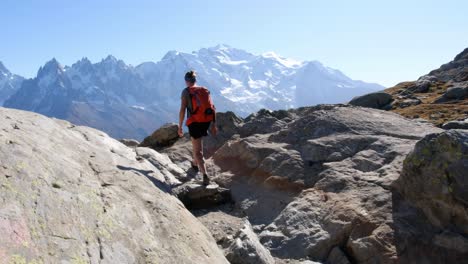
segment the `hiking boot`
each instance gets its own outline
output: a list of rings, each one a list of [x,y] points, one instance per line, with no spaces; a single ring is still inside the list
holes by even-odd
[[[196,172],[200,171],[199,170],[198,166],[196,165],[192,162],[191,163],[191,168]]]
[[[204,174],[203,177],[203,185],[207,186],[208,185],[210,184],[210,180],[207,174]]]

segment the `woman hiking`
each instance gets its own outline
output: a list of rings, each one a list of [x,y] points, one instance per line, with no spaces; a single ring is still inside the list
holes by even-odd
[[[183,138],[183,132],[182,125],[185,118],[185,112],[187,112],[187,119],[186,124],[188,128],[191,139],[193,150],[193,159],[191,163],[194,170],[203,174],[203,185],[209,185],[210,181],[206,171],[205,161],[203,154],[203,137],[207,135],[208,128],[213,136],[217,135],[216,119],[216,111],[209,92],[205,87],[198,86],[196,85],[197,79],[196,72],[190,71],[185,74],[186,88],[182,91],[181,98],[181,105],[179,115],[178,135]]]

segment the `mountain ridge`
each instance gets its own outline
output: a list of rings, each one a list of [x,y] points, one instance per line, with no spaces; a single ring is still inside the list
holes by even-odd
[[[86,56],[69,66],[63,66],[55,57],[39,68],[37,76],[27,81],[12,95],[6,100],[4,106],[14,108],[34,111],[48,116],[62,118],[79,124],[88,125],[105,131],[115,138],[132,138],[141,139],[163,123],[177,120],[181,90],[184,88],[183,76],[187,70],[194,69],[198,72],[199,84],[209,88],[219,111],[232,111],[244,117],[262,108],[273,110],[325,103],[337,103],[344,102],[354,96],[381,89],[382,86],[353,80],[339,71],[325,66],[317,61],[306,62],[285,58],[273,52],[268,52],[258,55],[223,44],[188,53],[173,50],[167,52],[159,62],[144,62],[134,66],[126,63],[122,60],[110,55],[93,64]],[[131,123],[132,130],[118,123]]]
[[[442,65],[438,68],[431,71],[427,74],[422,76],[416,81],[402,82],[393,87],[386,89],[385,92],[391,95],[392,101],[390,110],[400,114],[408,118],[423,118],[440,127],[449,122],[463,122],[463,120],[468,120],[468,48],[466,48],[451,61]]]
[[[17,91],[20,87],[20,86],[24,79],[23,77],[12,73],[3,63],[4,62],[0,61],[0,106],[3,105],[4,101],[6,100]]]

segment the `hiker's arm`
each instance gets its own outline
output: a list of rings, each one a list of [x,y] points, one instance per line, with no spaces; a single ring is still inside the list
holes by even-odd
[[[186,98],[182,97],[181,100],[181,105],[179,115],[179,126],[178,130],[179,136],[181,136],[182,138],[183,134],[182,127],[184,119],[185,119],[185,112],[187,104]]]
[[[210,131],[213,136],[216,136],[218,131],[217,129],[216,122],[216,110],[214,110],[214,117],[211,125],[211,129]]]

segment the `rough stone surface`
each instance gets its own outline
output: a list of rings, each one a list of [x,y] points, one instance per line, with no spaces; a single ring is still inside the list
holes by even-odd
[[[207,186],[191,182],[189,182],[184,184],[173,189],[174,194],[184,203],[186,207],[193,209],[207,208],[227,203],[231,201],[231,196],[229,190],[212,184]]]
[[[234,208],[235,205],[231,203],[220,206],[213,209],[209,208],[209,209],[192,210],[191,212],[206,226],[207,226],[218,244],[222,247],[229,243],[239,231],[244,226],[246,219],[237,213]]]
[[[178,125],[174,123],[168,123],[170,124],[166,124],[155,131],[154,130],[153,134],[145,138],[139,145],[141,147],[150,147],[155,149],[159,149],[162,147],[170,146],[171,145],[179,138],[178,133]]]
[[[420,78],[414,83],[414,84],[404,91],[404,94],[422,93],[426,93],[430,91],[430,87],[434,84],[435,78],[433,78],[430,76],[424,76]]]
[[[409,107],[411,106],[420,104],[422,101],[419,99],[406,99],[404,100],[403,100],[399,102],[398,103],[398,107],[403,108]]]
[[[468,119],[466,119],[462,121],[461,120],[451,121],[444,124],[442,126],[443,129],[468,129]]]
[[[174,164],[165,154],[162,154],[152,149],[145,147],[137,147],[135,150],[137,157],[137,159],[141,160],[145,159],[158,169],[155,173],[160,174],[162,178],[164,178],[166,183],[167,183],[171,186],[179,185],[183,181],[189,177],[185,171],[179,167]]]
[[[452,82],[462,82],[468,80],[468,48],[465,48],[462,52],[455,57],[452,61],[443,65],[438,69],[434,70],[429,73],[430,76],[434,76],[438,80],[447,82],[451,81]]]
[[[343,252],[339,247],[334,247],[330,253],[327,259],[326,263],[331,264],[350,264],[350,263],[346,256]]]
[[[405,263],[464,263],[468,258],[468,179],[468,132],[463,130],[450,130],[442,133],[429,135],[419,142],[405,160],[402,175],[395,183],[396,188],[393,194],[394,205],[393,210],[396,238],[399,242],[396,247],[401,256],[400,260]]]
[[[140,142],[134,139],[120,139],[119,141],[125,145],[129,147],[135,147],[139,145],[140,143]]]
[[[392,206],[392,185],[400,175],[403,161],[418,140],[428,134],[444,131],[428,123],[411,121],[393,113],[374,109],[340,105],[322,105],[284,111],[260,111],[237,123],[237,131],[231,131],[232,136],[217,149],[207,162],[209,170],[218,184],[231,190],[232,198],[235,203],[236,212],[247,217],[262,245],[269,250],[278,263],[298,263],[302,261],[313,261],[326,262],[334,248],[339,247],[351,263],[398,263],[399,257],[394,236]],[[181,151],[182,144],[178,143],[162,151],[172,159],[179,162],[190,157],[187,153]]]
[[[468,184],[466,174],[468,170],[468,132],[456,129],[445,131],[425,122],[410,120],[390,112],[347,105],[321,105],[283,111],[262,110],[243,119],[231,113],[218,113],[219,136],[204,139],[209,175],[215,184],[205,187],[195,182],[197,174],[190,170],[191,144],[188,135],[165,147],[156,144],[150,147],[128,147],[99,131],[27,112],[0,108],[0,161],[0,233],[0,260],[18,263],[227,263],[215,240],[232,263],[271,263],[284,264],[327,263],[336,264],[359,263],[464,263],[468,257]],[[185,208],[180,200],[212,231],[213,237]]]
[[[359,106],[372,108],[381,109],[390,104],[392,100],[393,100],[391,95],[387,93],[383,92],[374,92],[376,93],[371,93],[357,97],[354,98],[348,103],[355,106]]]
[[[468,87],[452,87],[446,90],[445,96],[449,99],[459,99],[457,100],[464,99],[467,95],[468,97]]]
[[[399,187],[404,197],[417,207],[421,209],[433,225],[442,228],[455,228],[467,236],[468,233],[468,132],[460,130],[452,130],[439,134],[435,134],[427,136],[417,144],[414,150],[406,159],[404,169],[402,176],[399,180]]]
[[[454,84],[458,86],[456,86],[448,88],[444,94],[434,101],[434,103],[445,103],[455,101],[463,100],[467,98],[468,98],[468,81],[463,83]]]
[[[75,126],[69,122],[47,118],[41,115],[23,111],[0,108],[0,208],[0,260],[4,263],[228,263],[205,227],[185,209],[181,202],[164,190],[170,187],[162,173],[157,173],[158,169],[145,159],[138,160],[135,151],[100,131],[86,127]]]
[[[233,264],[273,264],[276,262],[268,250],[260,243],[257,236],[254,232],[248,220],[244,225],[242,229],[238,231],[225,250],[227,259]]]

